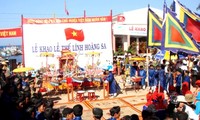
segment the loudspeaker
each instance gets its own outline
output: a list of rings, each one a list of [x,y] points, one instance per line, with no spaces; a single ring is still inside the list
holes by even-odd
[[[17,69],[17,66],[16,59],[9,59],[10,72],[11,71],[13,71],[16,67]]]

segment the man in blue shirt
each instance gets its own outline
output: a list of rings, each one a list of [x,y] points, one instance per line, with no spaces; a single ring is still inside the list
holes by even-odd
[[[141,83],[142,89],[145,89],[145,82],[146,76],[146,72],[143,67],[144,66],[140,66],[139,73],[138,71],[138,76],[141,77]]]
[[[136,73],[138,69],[137,64],[136,62],[133,62],[133,65],[130,66],[130,77],[135,77]]]
[[[38,100],[36,104],[36,110],[37,108],[35,118],[37,120],[44,120],[45,119],[44,112],[45,111],[44,102],[42,100]]]
[[[176,91],[180,96],[181,92],[182,80],[182,71],[179,67],[179,69],[177,69],[176,84]]]

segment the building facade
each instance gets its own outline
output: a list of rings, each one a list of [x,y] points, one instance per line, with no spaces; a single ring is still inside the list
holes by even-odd
[[[113,34],[113,49],[114,53],[122,49],[124,51],[130,51],[134,54],[146,53],[147,47],[147,24],[148,8],[146,7],[147,8],[143,8],[135,10],[122,13],[115,16],[113,16],[113,28],[112,26]],[[151,8],[153,11],[161,17],[163,12],[160,10],[153,8]]]

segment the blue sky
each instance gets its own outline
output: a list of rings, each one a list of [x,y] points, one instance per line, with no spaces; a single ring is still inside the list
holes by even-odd
[[[86,10],[86,15],[89,16],[96,16],[109,15],[110,13],[111,8],[113,12],[113,15],[127,11],[133,10],[141,8],[146,7],[150,4],[150,6],[162,10],[163,4],[163,0],[66,0],[67,7],[68,10],[70,14],[69,16],[66,15],[64,9],[64,2],[65,0],[0,0],[0,29],[17,27],[21,25],[21,15],[22,13],[24,17],[29,18],[46,18],[53,17],[55,13],[56,18],[57,17],[69,17],[67,18],[79,17],[83,16],[84,10]],[[200,10],[196,12],[196,8],[200,2],[199,0],[179,0],[181,3],[191,10],[195,12],[200,13]],[[7,39],[0,39],[0,45],[5,45],[12,44],[17,45],[21,44],[21,38],[11,38]],[[167,6],[168,4],[169,7],[173,0],[166,0]]]

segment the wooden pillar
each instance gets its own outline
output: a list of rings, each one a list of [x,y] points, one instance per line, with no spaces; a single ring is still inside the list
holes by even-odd
[[[108,81],[104,81],[103,84],[103,96],[104,100],[105,98],[109,98],[109,82]]]
[[[113,51],[116,52],[116,40],[114,35],[111,37],[113,37],[112,42]]]
[[[127,49],[126,49],[128,52],[128,48],[130,45],[130,35],[127,35]]]
[[[69,85],[67,85],[67,89],[68,101],[69,102],[74,100],[74,98],[73,85],[71,84]],[[71,92],[71,93],[70,94],[70,92]],[[70,98],[71,98],[71,99],[70,100]]]
[[[138,56],[139,54],[139,38],[137,36],[136,41],[136,45],[137,43],[136,51],[138,52],[136,52]]]

